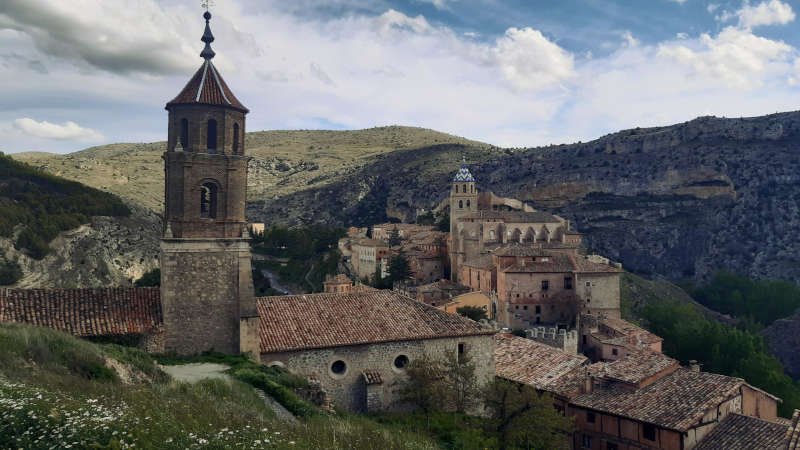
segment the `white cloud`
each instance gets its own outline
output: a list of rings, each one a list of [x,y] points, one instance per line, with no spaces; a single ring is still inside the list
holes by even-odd
[[[82,127],[71,121],[64,122],[63,124],[57,124],[45,121],[37,121],[33,119],[25,117],[14,120],[12,124],[14,129],[29,136],[42,139],[90,142],[103,140],[102,134],[94,130]]]
[[[427,3],[431,4],[438,9],[442,10],[447,8],[449,3],[456,0],[416,0],[423,3]]]
[[[794,49],[786,43],[757,36],[748,31],[733,27],[726,27],[715,37],[703,33],[697,41],[688,43],[679,43],[671,42],[660,44],[657,56],[669,58],[682,65],[692,68],[697,75],[721,81],[732,87],[753,87],[761,84],[765,76],[778,72],[785,71],[786,66],[796,55]]]
[[[508,81],[516,88],[522,90],[533,90],[553,86],[573,76],[574,62],[574,56],[546,38],[540,31],[530,28],[511,28],[506,31],[505,36],[497,41],[493,51],[500,69]]]
[[[498,37],[471,37],[421,16],[410,16],[388,8],[325,19],[287,11],[280,0],[244,4],[244,0],[218,2],[212,23],[217,66],[234,92],[250,110],[247,129],[326,128],[361,128],[391,124],[424,126],[500,145],[520,146],[587,140],[621,128],[679,123],[701,114],[740,116],[796,109],[800,67],[797,50],[787,43],[765,38],[743,27],[729,27],[716,34],[685,34],[658,44],[616,42],[611,54],[573,55],[536,29],[515,27]],[[21,117],[47,118],[57,127],[66,127],[69,119],[113,142],[149,141],[164,139],[164,103],[177,94],[200,63],[202,19],[187,3],[141,1],[145,9],[186,23],[176,26],[157,18],[152,22],[173,30],[164,30],[162,37],[174,32],[181,45],[163,51],[184,68],[139,73],[127,71],[93,70],[79,51],[52,53],[35,41],[28,29],[0,31],[0,123],[8,124]],[[74,141],[45,140],[23,132],[15,125],[2,144],[3,151],[38,150],[74,151],[82,148]],[[84,0],[89,18],[106,11],[115,27],[127,22],[96,0]],[[47,7],[37,0],[36,13],[63,7],[54,0]],[[130,50],[123,44],[118,50],[120,59]]]
[[[687,2],[687,0],[669,0],[675,3],[682,4]]]
[[[625,31],[622,35],[623,40],[625,45],[629,47],[634,47],[639,45],[639,42],[633,35],[630,31]]]
[[[741,9],[734,12],[723,11],[716,19],[720,21],[725,22],[735,18],[738,19],[738,26],[742,28],[749,29],[760,26],[777,25],[784,25],[792,22],[795,18],[795,14],[790,4],[778,0],[771,0],[767,1],[763,1],[755,5],[752,5],[745,1]],[[709,4],[709,12],[712,12],[711,6]]]

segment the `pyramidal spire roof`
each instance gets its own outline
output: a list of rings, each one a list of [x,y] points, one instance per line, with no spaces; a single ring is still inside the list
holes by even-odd
[[[178,95],[166,105],[167,109],[174,105],[197,104],[224,106],[239,110],[246,113],[250,111],[237,99],[211,61],[216,54],[211,47],[214,38],[209,25],[211,15],[207,10],[203,16],[206,22],[205,29],[201,41],[206,44],[200,55],[204,60],[202,65]]]
[[[459,170],[453,178],[453,182],[475,182],[475,180],[468,168],[465,158],[462,158],[462,162],[461,166]]]

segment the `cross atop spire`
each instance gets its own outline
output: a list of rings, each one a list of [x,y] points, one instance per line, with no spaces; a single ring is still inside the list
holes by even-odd
[[[203,16],[206,22],[205,28],[201,41],[205,43],[205,46],[203,50],[200,55],[202,57],[206,60],[210,60],[214,58],[215,54],[210,44],[214,41],[214,37],[210,29],[209,22],[211,18],[211,14],[208,10],[208,3],[207,1],[202,3],[206,10]]]

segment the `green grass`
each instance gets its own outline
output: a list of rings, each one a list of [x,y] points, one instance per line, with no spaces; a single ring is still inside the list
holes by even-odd
[[[360,416],[315,414],[294,425],[279,422],[250,385],[237,380],[208,380],[193,384],[173,382],[149,355],[136,349],[112,344],[94,344],[49,329],[20,325],[0,324],[0,448],[165,448],[169,449],[198,448],[226,449],[232,448],[367,449],[439,449],[434,439]],[[234,371],[255,371],[287,389],[303,381],[281,370],[264,368],[243,358],[212,354],[200,356],[199,360],[229,364]],[[138,376],[120,376],[105,364],[110,357]],[[164,363],[189,362],[188,358],[162,357]]]

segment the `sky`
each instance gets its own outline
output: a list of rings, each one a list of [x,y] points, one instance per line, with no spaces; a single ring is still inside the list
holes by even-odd
[[[800,0],[605,0],[216,0],[211,8],[216,66],[239,99],[249,108],[247,131],[278,129],[357,129],[396,124],[430,128],[501,146],[524,147],[585,141],[622,129],[679,123],[704,115],[739,117],[800,109],[800,30],[796,18]],[[166,139],[166,103],[177,94],[201,64],[203,22],[200,0],[1,0],[0,13],[0,152],[43,151],[65,153],[107,143],[160,141]]]

